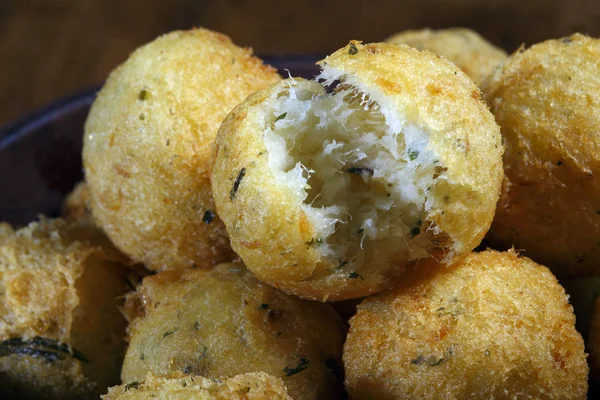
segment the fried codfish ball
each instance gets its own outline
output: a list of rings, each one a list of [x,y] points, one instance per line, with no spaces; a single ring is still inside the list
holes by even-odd
[[[83,241],[70,240],[70,224],[60,220],[42,220],[17,231],[3,229],[0,235],[0,398],[63,399],[97,398],[108,386],[119,383],[119,375],[126,345],[124,339],[126,322],[119,310],[117,298],[127,291],[122,266],[106,258],[102,248]]]
[[[389,287],[402,276],[407,265],[420,259],[432,257],[446,264],[455,262],[477,246],[489,228],[494,212],[502,177],[502,148],[499,129],[474,83],[451,63],[429,52],[392,44],[363,44],[354,41],[319,63],[323,70],[315,81],[287,79],[251,96],[225,119],[217,136],[212,174],[213,193],[218,212],[225,223],[234,249],[258,278],[285,291],[305,298],[334,301],[365,296]]]
[[[263,372],[256,372],[239,375],[221,380],[217,379],[209,379],[198,376],[191,376],[180,373],[171,375],[167,377],[159,377],[149,372],[144,381],[140,383],[136,382],[111,388],[107,394],[101,397],[105,400],[129,400],[153,398],[159,400],[275,400],[291,400],[287,393],[286,387],[281,379],[272,376]]]
[[[280,79],[273,68],[266,66],[247,49],[237,47],[226,36],[203,29],[169,33],[136,50],[125,63],[113,71],[93,104],[85,126],[83,158],[94,218],[118,247],[135,261],[144,263],[151,271],[199,265],[204,266],[234,259],[223,224],[216,214],[211,194],[208,168],[211,148],[221,121],[232,108],[252,93]]]
[[[285,294],[257,281],[241,264],[221,264],[211,269],[192,269],[167,271],[144,279],[142,286],[127,299],[126,310],[129,321],[129,346],[125,359],[121,376],[124,383],[141,382],[149,371],[162,376],[175,371],[212,378],[231,377],[242,373],[263,371],[283,380],[292,399],[321,399],[338,398],[341,391],[341,350],[343,342],[341,319],[329,305],[302,300]]]
[[[505,178],[498,207],[489,238],[494,247],[503,248],[515,247],[524,251],[527,256],[549,267],[558,276],[600,275],[600,146],[600,40],[578,34],[559,40],[550,40],[516,52],[491,76],[484,88],[486,98],[501,128],[506,148],[504,158]]]
[[[515,399],[586,399],[588,370],[582,336],[574,329],[575,317],[564,290],[548,269],[512,251],[504,253],[489,250],[479,253],[473,253],[457,265],[425,274],[417,275],[388,292],[368,298],[359,306],[356,316],[351,319],[343,356],[346,375],[346,387],[352,399],[463,399],[472,398]]]
[[[410,30],[399,33],[387,38],[385,42],[397,44],[405,44],[422,50],[427,49],[446,58],[462,70],[480,87],[485,79],[507,56],[505,51],[493,45],[475,31],[467,28],[452,28],[437,30],[426,28],[419,30]]]

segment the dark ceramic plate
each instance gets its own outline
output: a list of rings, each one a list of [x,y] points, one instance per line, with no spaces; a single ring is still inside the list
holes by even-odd
[[[83,126],[90,107],[99,88],[92,88],[77,95],[60,101],[28,116],[0,130],[0,221],[5,221],[15,225],[24,225],[35,219],[40,213],[51,217],[57,215],[64,197],[83,177],[81,155]],[[295,76],[311,78],[319,71],[314,62],[320,58],[311,56],[302,57],[264,58],[266,62],[276,67],[282,76]]]

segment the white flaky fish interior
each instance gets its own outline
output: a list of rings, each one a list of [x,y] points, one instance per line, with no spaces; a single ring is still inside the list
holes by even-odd
[[[385,242],[394,247],[392,253],[404,252],[404,257],[410,260],[429,256],[428,249],[432,236],[438,228],[424,223],[432,202],[428,198],[428,192],[438,179],[443,179],[443,167],[436,155],[430,148],[428,132],[404,120],[397,110],[386,109],[385,97],[372,92],[368,93],[356,83],[341,74],[326,67],[317,81],[293,81],[269,103],[264,140],[268,151],[269,167],[278,184],[286,186],[296,195],[309,219],[318,233],[309,243],[325,256],[345,264],[362,264],[363,250],[375,242]],[[340,82],[335,89],[328,91],[324,87],[331,87],[334,82]]]

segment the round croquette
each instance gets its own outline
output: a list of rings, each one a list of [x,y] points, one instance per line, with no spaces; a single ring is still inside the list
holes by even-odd
[[[489,236],[490,242],[497,248],[515,247],[534,260],[547,266],[559,277],[587,275],[600,275],[600,128],[600,40],[578,34],[562,39],[550,40],[516,52],[489,79],[483,89],[487,100],[501,128],[506,148],[504,159],[505,178],[495,218]]]
[[[288,295],[258,281],[240,264],[221,264],[211,269],[191,269],[166,271],[144,279],[143,283],[136,293],[128,297],[126,308],[129,321],[129,345],[122,371],[123,383],[142,381],[148,372],[165,375],[176,371],[213,378],[229,377],[249,372],[265,372],[283,380],[292,399],[337,399],[343,391],[341,374],[342,320],[329,305],[300,299]]]
[[[71,224],[60,220],[41,220],[15,232],[6,225],[0,234],[0,398],[65,399],[97,398],[108,386],[119,383],[119,374],[126,346],[124,339],[126,322],[119,310],[118,297],[123,296],[127,290],[124,267],[112,261],[112,254],[105,254],[102,248],[93,243],[71,239],[74,229]]]
[[[350,320],[350,330],[345,344],[343,357],[346,375],[346,386],[351,399],[465,399],[469,398],[520,399],[586,399],[588,369],[582,336],[574,329],[575,317],[564,290],[549,270],[512,251],[504,253],[489,250],[479,253],[473,253],[456,266],[439,268],[414,276],[388,292],[368,298],[359,305],[357,315]]]
[[[250,270],[265,282],[294,295],[310,299],[335,301],[365,296],[390,287],[400,279],[408,265],[424,258],[434,258],[445,264],[456,262],[479,244],[491,224],[502,179],[502,147],[499,129],[474,83],[453,64],[432,53],[400,45],[351,43],[319,63],[323,70],[314,82],[291,77],[251,96],[225,119],[217,135],[212,176],[213,193],[218,212],[224,221],[234,249]]]
[[[266,66],[248,50],[236,46],[226,36],[203,29],[194,29],[189,31],[178,31],[167,34],[133,52],[125,63],[112,72],[93,104],[85,126],[83,157],[86,179],[89,187],[90,201],[94,218],[118,247],[135,261],[144,263],[150,270],[209,265],[234,258],[223,224],[216,214],[211,194],[208,165],[213,142],[222,119],[248,95],[280,79],[273,68]]]
[[[446,58],[462,70],[480,87],[485,79],[507,56],[506,52],[490,43],[475,31],[467,28],[452,28],[437,30],[426,28],[419,30],[411,30],[398,33],[386,39],[387,43],[405,44],[420,49],[427,49]]]
[[[149,398],[160,400],[293,400],[287,395],[287,391],[281,379],[274,377],[263,372],[242,374],[231,378],[217,379],[209,379],[199,376],[189,376],[182,373],[175,373],[165,377],[160,377],[148,372],[143,382],[139,382],[113,387],[101,399],[106,400],[145,400]]]

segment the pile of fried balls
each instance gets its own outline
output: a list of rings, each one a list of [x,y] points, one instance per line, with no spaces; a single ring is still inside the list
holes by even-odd
[[[0,222],[0,397],[36,399],[285,399],[585,399],[600,373],[600,163],[600,40],[579,34],[522,47],[509,56],[469,29],[403,31],[381,43],[352,42],[317,63],[321,71],[311,80],[290,76],[285,79],[245,48],[238,47],[222,34],[200,28],[168,33],[134,51],[109,77],[97,96],[85,124],[83,154],[85,178],[65,200],[61,218],[43,218],[19,229]]]

